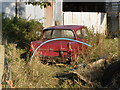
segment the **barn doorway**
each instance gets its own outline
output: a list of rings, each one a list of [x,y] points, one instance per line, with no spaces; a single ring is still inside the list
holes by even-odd
[[[119,25],[119,4],[120,2],[110,2],[106,4],[108,16],[107,14],[107,21],[108,33],[108,37],[113,37],[111,38],[118,37]]]

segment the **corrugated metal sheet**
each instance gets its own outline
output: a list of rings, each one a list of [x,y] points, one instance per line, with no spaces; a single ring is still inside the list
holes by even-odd
[[[40,20],[44,17],[44,9],[41,9],[40,6],[34,6],[30,4],[31,5],[25,5],[25,18],[31,19],[35,19]]]
[[[16,16],[21,17],[28,19],[37,19],[38,21],[44,17],[44,9],[41,9],[40,6],[34,6],[30,4],[31,5],[25,5],[25,3],[23,2],[18,2],[17,5],[18,3],[17,9],[17,13],[18,15]],[[10,17],[8,18],[14,17],[16,13],[15,12],[15,2],[3,2],[2,5],[2,11],[4,15],[4,17]],[[43,20],[42,21],[43,23]]]
[[[15,3],[13,2],[2,2],[2,12],[4,16],[5,17],[6,17],[10,18],[15,16]]]
[[[92,29],[94,28],[94,32],[97,33],[95,32],[101,33],[105,33],[107,22],[106,16],[107,17],[106,13],[100,13],[94,12],[96,13],[88,12],[64,12],[64,25],[72,25],[70,24],[77,25],[84,25]]]

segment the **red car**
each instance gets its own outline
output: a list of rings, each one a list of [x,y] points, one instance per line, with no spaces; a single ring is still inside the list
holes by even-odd
[[[86,28],[85,26],[73,25],[63,25],[59,26],[54,26],[44,29],[41,35],[41,37],[39,41],[32,41],[31,44],[30,52],[32,53],[32,57],[37,56],[38,56],[42,59],[39,60],[50,62],[61,62],[65,63],[68,62],[75,61],[79,54],[80,52],[85,53],[87,45],[86,44],[85,35],[86,37],[86,32],[85,28]]]

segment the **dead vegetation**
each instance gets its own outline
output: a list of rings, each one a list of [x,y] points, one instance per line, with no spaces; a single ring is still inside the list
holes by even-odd
[[[78,57],[78,62],[76,66],[66,65],[65,67],[57,65],[58,66],[52,65],[45,65],[40,62],[41,61],[35,60],[30,61],[32,62],[25,61],[25,60],[20,58],[20,55],[25,52],[23,49],[20,49],[16,48],[16,44],[10,44],[6,46],[6,60],[7,60],[9,64],[11,69],[12,75],[13,86],[16,88],[77,88],[102,87],[100,81],[103,74],[103,72],[106,66],[115,61],[118,60],[118,38],[112,39],[105,39],[102,35],[102,37],[99,35],[93,36],[98,38],[89,38],[89,44],[93,46],[90,48],[88,48],[87,55],[85,56],[81,52],[79,59]]]
[[[6,62],[5,69],[2,82],[3,88],[7,88],[11,87],[7,85],[7,81],[13,82],[13,83],[12,87],[19,88],[87,88],[94,87],[92,88],[98,87],[102,87],[100,81],[101,81],[101,77],[105,68],[110,64],[118,60],[120,60],[118,56],[118,50],[119,52],[118,45],[118,38],[112,39],[105,39],[104,35],[97,34],[93,34],[93,32],[89,32],[88,43],[89,44],[93,46],[88,48],[86,55],[82,54],[81,52],[79,58],[77,58],[77,65],[72,66],[70,65],[56,64],[58,65],[46,65],[37,60],[33,60],[31,63],[26,57],[28,56],[24,56],[24,55],[27,51],[25,50],[29,48],[29,43],[25,44],[27,40],[27,42],[39,38],[39,32],[40,32],[38,28],[40,28],[41,31],[43,27],[41,23],[35,22],[34,20],[30,21],[27,21],[20,18],[17,21],[17,23],[15,22],[16,18],[11,20],[7,19],[3,22],[4,32],[3,31],[3,36],[7,38],[4,39],[8,40],[8,44],[5,47],[6,51],[5,55],[6,59],[5,60]],[[23,55],[25,58],[20,58],[22,57],[20,56]],[[36,30],[38,30],[38,36],[37,34]],[[57,25],[60,22],[56,22]],[[114,84],[115,80],[113,80]],[[23,26],[23,27],[20,26],[24,25]],[[116,76],[117,80],[119,77],[117,78]]]

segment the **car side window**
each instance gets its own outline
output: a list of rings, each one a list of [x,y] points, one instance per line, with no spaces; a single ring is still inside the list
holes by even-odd
[[[66,30],[68,29],[64,30],[54,30],[52,36],[52,38],[56,38],[60,37],[67,38],[74,38],[74,35],[72,31],[70,30]]]
[[[82,34],[81,30],[79,30],[75,33],[77,34],[79,38],[82,38]]]
[[[50,39],[51,38],[51,34],[52,30],[47,30],[49,31],[45,31],[44,34],[43,38],[46,39]]]
[[[82,29],[82,33],[84,36],[84,38],[88,38],[88,33],[86,29],[84,28]]]
[[[74,38],[74,35],[72,31],[70,30],[63,30],[62,35],[62,37],[69,38]]]

